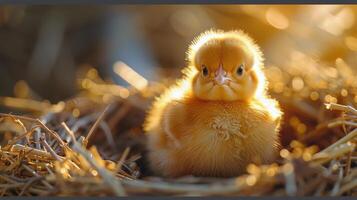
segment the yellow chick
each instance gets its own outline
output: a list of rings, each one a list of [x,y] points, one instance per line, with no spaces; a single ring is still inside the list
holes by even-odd
[[[231,31],[227,32],[211,30],[203,33],[193,41],[187,53],[188,66],[183,70],[184,77],[157,98],[148,114],[144,125],[144,129],[148,135],[149,158],[151,169],[159,174],[170,177],[176,177],[186,175],[223,177],[236,176],[245,172],[248,164],[253,163],[261,164],[273,161],[279,146],[278,134],[282,112],[281,112],[277,102],[266,95],[266,82],[263,70],[263,56],[259,48],[250,37],[240,31]]]

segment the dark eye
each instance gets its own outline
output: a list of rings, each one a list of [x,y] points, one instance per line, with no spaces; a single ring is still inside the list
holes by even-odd
[[[208,68],[207,67],[203,65],[202,68],[202,72],[203,76],[207,76],[209,72],[208,73]]]
[[[237,73],[236,71],[237,75],[242,76],[244,72],[244,66],[242,63],[237,69]]]

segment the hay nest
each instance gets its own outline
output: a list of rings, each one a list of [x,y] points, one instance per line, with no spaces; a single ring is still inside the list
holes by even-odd
[[[356,153],[355,149],[357,132],[357,110],[351,106],[356,99],[356,76],[344,65],[340,64],[337,72],[332,72],[321,66],[314,67],[315,72],[293,66],[275,67],[267,67],[266,74],[271,83],[269,88],[271,95],[279,101],[285,113],[281,136],[282,143],[284,147],[280,152],[280,157],[274,164],[258,166],[251,163],[247,168],[247,173],[237,177],[228,178],[184,177],[177,179],[170,179],[152,176],[145,159],[145,137],[141,126],[145,116],[145,111],[154,97],[165,88],[162,84],[150,83],[144,91],[139,92],[131,88],[127,89],[101,80],[92,68],[79,79],[79,86],[82,92],[75,98],[54,105],[25,99],[1,98],[1,104],[16,108],[32,108],[29,114],[0,114],[1,147],[0,152],[0,196],[28,196],[38,195],[77,196],[172,195],[206,196],[215,195],[223,196],[240,195],[330,195],[334,196],[345,195],[356,195],[357,182]]]

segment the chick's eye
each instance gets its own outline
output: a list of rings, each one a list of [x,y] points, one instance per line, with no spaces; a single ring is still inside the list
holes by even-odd
[[[209,72],[208,73],[208,68],[206,66],[202,66],[202,72],[203,76],[207,76]]]
[[[236,73],[238,74],[236,75],[242,76],[244,72],[244,66],[242,63],[237,69]]]

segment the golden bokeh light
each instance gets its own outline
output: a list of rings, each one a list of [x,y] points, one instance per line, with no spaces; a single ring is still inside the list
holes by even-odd
[[[130,11],[114,16],[120,18],[135,10],[135,19],[122,23],[105,23],[106,32],[119,31],[108,35],[109,45],[96,38],[98,34],[90,34],[86,37],[79,37],[84,31],[77,32],[82,27],[77,27],[87,17],[81,17],[71,24],[70,30],[63,26],[65,36],[58,42],[61,48],[55,51],[58,55],[50,56],[51,62],[27,62],[26,58],[31,57],[33,46],[47,34],[40,32],[38,40],[30,41],[33,37],[21,38],[26,33],[37,33],[36,29],[47,23],[24,27],[13,18],[19,14],[7,12],[0,19],[5,17],[3,37],[16,39],[14,46],[3,45],[0,72],[3,96],[0,96],[0,107],[12,114],[0,118],[0,129],[4,142],[0,144],[4,162],[3,185],[10,188],[2,191],[4,196],[19,194],[25,196],[46,194],[103,196],[110,195],[155,194],[208,196],[213,195],[319,195],[353,195],[351,178],[355,175],[355,150],[357,94],[357,33],[356,28],[357,6],[348,5],[267,5],[167,6],[131,7]],[[199,177],[180,178],[178,185],[174,179],[153,175],[144,161],[149,158],[146,150],[148,131],[144,130],[145,117],[153,101],[159,113],[171,102],[184,103],[192,96],[192,80],[195,74],[200,73],[197,66],[202,60],[186,52],[191,41],[202,32],[210,29],[226,31],[239,29],[251,36],[260,49],[264,57],[260,66],[266,78],[266,85],[259,82],[259,91],[265,91],[248,101],[260,101],[253,108],[260,109],[265,108],[270,111],[268,115],[262,114],[252,123],[238,123],[240,132],[256,128],[261,119],[275,119],[279,125],[274,134],[277,158],[268,164],[253,153],[246,154],[242,148],[237,159],[253,158],[242,169],[245,173],[227,177],[203,178]],[[182,130],[190,138],[190,128],[198,129],[196,123],[210,124],[211,119],[203,120],[196,114],[187,121],[187,127],[175,126],[156,126],[168,117],[157,113],[151,125],[159,127],[153,134],[158,133],[163,129]],[[211,39],[209,33],[194,42],[189,50],[195,51]],[[212,151],[220,150],[218,137],[207,139],[193,135],[201,143],[215,139]],[[225,146],[235,148],[234,140],[246,142],[231,134]],[[227,134],[234,133],[235,123],[222,128]],[[97,23],[86,22],[84,27],[88,30],[95,30]],[[218,153],[229,162],[237,155]],[[43,63],[43,70],[31,70],[26,64],[37,66]],[[223,59],[227,57],[213,53],[206,57]],[[10,152],[17,146],[31,151]],[[74,42],[66,33],[72,33],[79,39]],[[224,114],[229,114],[230,105],[222,107]],[[40,54],[39,61],[48,59],[46,54]],[[104,65],[113,59],[117,61],[111,66]],[[172,116],[177,120],[180,113],[175,111]],[[123,85],[112,79],[123,78]],[[233,77],[237,71],[228,71],[228,75]],[[53,152],[42,143],[44,138]],[[185,67],[189,70],[182,74],[179,70]],[[183,145],[195,149],[200,145]],[[26,16],[32,13],[23,11],[21,15]],[[45,45],[45,50],[57,45]],[[17,33],[9,37],[4,37],[8,33]],[[243,75],[251,73],[248,67]],[[277,101],[265,100],[267,96]],[[54,190],[46,189],[48,183]],[[210,127],[207,135],[213,135]],[[125,193],[118,192],[122,186]],[[141,71],[152,72],[141,75]],[[56,34],[63,34],[55,28]],[[57,39],[49,33],[50,39]],[[73,51],[65,50],[73,46]],[[277,106],[283,111],[282,116]],[[242,115],[242,120],[249,116]],[[79,191],[77,185],[83,186]],[[197,166],[205,166],[199,162]],[[259,80],[263,73],[259,73]]]
[[[261,169],[257,166],[254,164],[249,164],[247,167],[247,172],[251,174],[256,175],[260,173],[261,171]]]
[[[290,154],[290,152],[286,149],[282,149],[280,152],[280,156],[283,158],[288,158]]]
[[[269,8],[266,12],[266,19],[269,24],[278,29],[285,29],[289,27],[289,20],[282,12],[275,8]]]
[[[304,82],[302,78],[300,77],[294,77],[292,81],[292,87],[295,91],[299,91],[303,89],[304,87]]]
[[[351,8],[345,7],[340,8],[338,7],[330,7],[330,9],[325,12],[323,18],[324,20],[319,24],[320,28],[334,35],[338,36],[342,34],[347,30],[353,26],[355,18],[354,14]]]
[[[326,95],[324,99],[326,101],[324,102],[331,103],[337,103],[337,98],[333,97],[333,96],[329,94],[327,95]]]
[[[257,179],[255,175],[248,175],[248,178],[247,176],[246,181],[247,185],[252,186],[257,182]]]
[[[346,89],[342,89],[341,92],[341,96],[345,97],[348,96],[348,91]]]
[[[315,91],[314,91],[310,93],[310,96],[311,100],[315,101],[319,99],[319,93]]]

